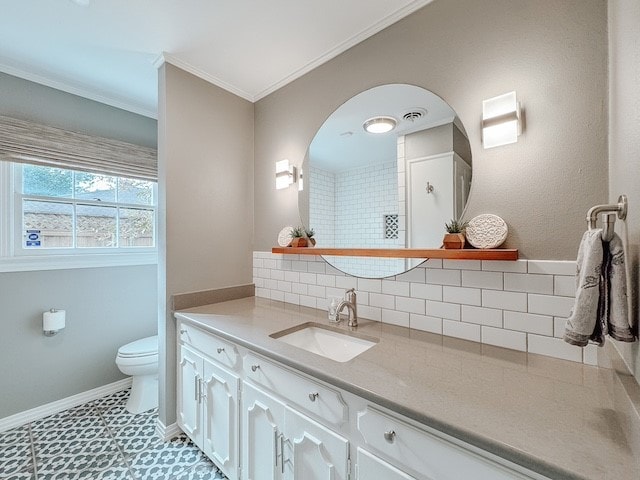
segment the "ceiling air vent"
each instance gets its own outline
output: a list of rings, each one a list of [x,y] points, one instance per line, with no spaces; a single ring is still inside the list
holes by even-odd
[[[405,120],[413,122],[423,117],[428,112],[424,109],[420,108],[416,108],[411,110],[404,114],[402,118]]]

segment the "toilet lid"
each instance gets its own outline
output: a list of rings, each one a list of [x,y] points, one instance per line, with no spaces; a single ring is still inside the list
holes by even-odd
[[[158,353],[158,339],[157,335],[137,340],[120,347],[118,350],[118,355],[122,357],[133,357],[151,355]]]

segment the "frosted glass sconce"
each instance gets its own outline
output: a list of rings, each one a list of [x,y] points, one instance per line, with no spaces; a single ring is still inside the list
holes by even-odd
[[[289,159],[285,159],[280,161],[276,162],[276,189],[283,189],[288,187],[296,181],[296,167],[289,164]]]
[[[516,91],[502,95],[483,101],[482,130],[482,135],[483,147],[486,149],[517,142],[517,137],[522,133],[520,105],[516,98]]]

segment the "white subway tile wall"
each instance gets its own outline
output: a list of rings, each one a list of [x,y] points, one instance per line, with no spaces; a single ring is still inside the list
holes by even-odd
[[[360,317],[497,346],[591,364],[596,361],[596,346],[583,349],[567,344],[561,339],[566,321],[574,302],[575,262],[519,260],[514,262],[496,261],[469,261],[469,268],[465,268],[466,261],[429,260],[410,271],[400,275],[383,279],[356,278],[345,274],[327,265],[321,257],[310,255],[281,255],[268,252],[254,252],[254,280],[257,296],[327,310],[329,296],[341,297],[347,288],[355,288],[358,295],[358,313]],[[318,265],[325,267],[323,272],[317,273]]]

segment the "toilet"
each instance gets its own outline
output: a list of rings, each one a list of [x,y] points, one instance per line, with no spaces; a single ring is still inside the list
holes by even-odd
[[[158,339],[157,335],[131,342],[119,348],[116,359],[116,364],[122,373],[133,377],[133,381],[130,395],[126,405],[126,410],[133,414],[137,414],[158,407]]]

